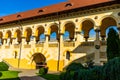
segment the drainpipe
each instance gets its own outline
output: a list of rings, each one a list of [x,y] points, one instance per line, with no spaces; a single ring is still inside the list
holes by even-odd
[[[18,68],[20,68],[20,64],[21,56],[22,44],[22,25],[19,19],[18,22],[19,26],[20,24],[19,28],[21,32],[20,36],[21,34],[21,39],[19,52],[18,63]]]
[[[57,67],[57,71],[59,71],[60,58],[60,45],[61,47],[60,42],[60,23],[59,16],[59,12],[57,13],[58,21],[58,33],[59,37],[58,42],[58,58]]]

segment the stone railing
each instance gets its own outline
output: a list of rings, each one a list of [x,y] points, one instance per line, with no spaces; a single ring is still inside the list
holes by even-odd
[[[58,47],[58,42],[49,42],[49,47]]]
[[[35,44],[35,47],[43,47],[44,45],[44,43],[38,43],[40,44]]]
[[[104,52],[100,52],[100,58],[107,58],[107,54]]]
[[[64,47],[75,47],[75,42],[64,42]]]
[[[14,44],[14,48],[19,48],[21,46],[18,44]]]
[[[102,41],[100,42],[102,46],[103,46],[107,45],[107,41]]]
[[[81,46],[94,46],[94,42],[83,42],[82,41]]]
[[[24,48],[31,48],[31,45],[30,44],[26,44],[25,43]]]
[[[10,47],[11,46],[7,45],[6,44],[5,49],[9,49]]]

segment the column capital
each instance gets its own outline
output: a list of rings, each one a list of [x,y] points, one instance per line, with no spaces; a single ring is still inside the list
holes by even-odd
[[[51,36],[49,34],[45,34],[45,36]]]
[[[95,29],[95,32],[100,32],[100,29]]]
[[[59,35],[64,35],[64,33],[59,33]]]
[[[76,34],[81,34],[81,32],[79,31],[75,31]]]

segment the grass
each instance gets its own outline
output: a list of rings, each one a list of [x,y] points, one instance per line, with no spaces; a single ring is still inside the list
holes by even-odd
[[[59,77],[59,75],[53,74],[47,74],[43,75],[39,75],[42,77],[48,80],[60,80]]]
[[[0,76],[0,80],[19,80],[18,75],[19,72],[17,71],[0,71],[2,74],[2,76]]]

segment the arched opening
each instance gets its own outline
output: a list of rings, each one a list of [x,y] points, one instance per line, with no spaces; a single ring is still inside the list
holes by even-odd
[[[87,41],[94,41],[96,37],[96,33],[94,29],[91,29],[89,32],[89,40]]]
[[[32,29],[31,28],[27,28],[25,31],[25,35],[24,33],[25,37],[27,43],[28,45],[31,39],[32,33]]]
[[[22,39],[21,38],[22,33],[21,32],[19,29],[17,29],[14,34],[14,38],[15,37],[17,42],[15,43],[20,43]]]
[[[83,21],[81,25],[82,26],[81,30],[82,29],[85,40],[86,41],[90,40],[88,39],[90,36],[90,29],[91,31],[94,27],[94,23],[93,22],[89,20],[84,20],[86,21]]]
[[[56,41],[57,40],[57,36],[56,32],[52,32],[50,36],[50,41]]]
[[[66,30],[63,36],[64,41],[69,41],[69,39],[70,33],[67,31]]]
[[[15,51],[14,54],[14,58],[16,59],[18,55],[17,51]]]
[[[67,39],[71,41],[72,41],[76,38],[74,37],[75,35],[75,27],[74,23],[70,22],[66,24],[65,23],[64,30],[65,28],[64,33],[64,35],[66,35]],[[64,37],[65,37],[65,36],[64,36]]]
[[[43,34],[41,34],[39,38],[40,40],[40,42],[45,42],[45,35]]]
[[[5,42],[9,45],[12,44],[12,37],[11,39],[12,34],[10,30],[9,29],[6,33],[5,38],[6,36],[7,41]]]
[[[59,39],[58,32],[58,26],[55,24],[51,26],[49,30],[50,30],[50,39],[48,40],[53,41],[57,41]]]
[[[68,50],[66,53],[66,59],[69,60],[70,60],[70,52]]]
[[[43,26],[39,26],[41,27],[38,27],[35,34],[37,35],[35,35],[36,37],[36,43],[43,42],[45,41],[45,37],[44,33],[45,31]]]
[[[46,60],[45,56],[41,53],[34,53],[32,56],[32,62],[33,60],[36,64],[36,69],[38,69],[42,67],[43,67],[44,64],[46,64]]]
[[[3,43],[3,34],[4,33],[0,32],[0,45],[4,44]]]
[[[115,26],[117,30],[117,24],[115,20],[116,19],[114,19],[110,17],[106,17],[108,18],[104,18],[101,23],[100,30],[101,30],[100,34],[101,36],[101,40],[104,41],[106,40],[106,36],[108,32],[108,29],[111,27],[115,28]]]
[[[107,33],[108,34],[110,28],[113,28],[118,34],[118,31],[117,26],[111,26],[107,28],[106,31],[106,38],[108,37]]]

